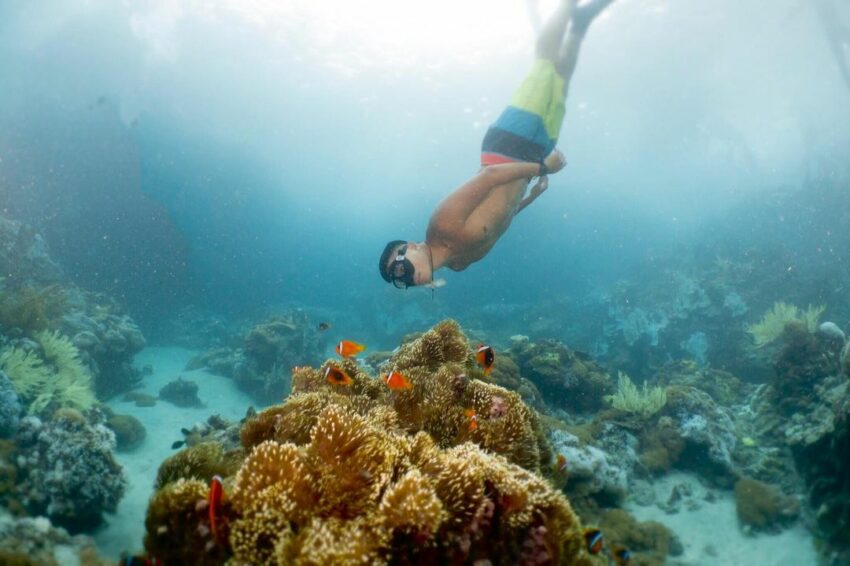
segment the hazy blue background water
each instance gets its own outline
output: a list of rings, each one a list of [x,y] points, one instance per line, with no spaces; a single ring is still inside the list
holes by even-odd
[[[47,235],[52,252],[81,286],[119,296],[148,328],[180,306],[194,303],[237,313],[279,304],[302,304],[357,311],[408,312],[411,306],[428,317],[582,293],[711,235],[747,240],[782,219],[778,192],[806,189],[809,180],[845,175],[850,147],[850,92],[840,76],[812,2],[760,0],[619,0],[590,31],[570,93],[560,147],[567,153],[569,168],[551,179],[551,190],[522,214],[486,259],[449,279],[434,301],[423,291],[398,292],[381,281],[376,260],[387,239],[422,239],[433,205],[476,171],[480,139],[526,71],[532,58],[533,35],[523,0],[412,3],[386,0],[351,3],[313,0],[78,2],[6,0],[0,3],[0,205],[13,216],[30,221]],[[817,216],[770,237],[799,238],[803,256],[829,238],[830,224]]]

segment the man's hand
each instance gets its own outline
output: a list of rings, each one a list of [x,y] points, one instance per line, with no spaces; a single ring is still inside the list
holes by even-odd
[[[548,177],[544,176],[539,178],[537,182],[531,189],[527,198],[533,200],[540,196],[544,191],[548,189]]]
[[[558,172],[566,166],[566,160],[564,154],[555,148],[544,160],[544,164],[550,175]]]

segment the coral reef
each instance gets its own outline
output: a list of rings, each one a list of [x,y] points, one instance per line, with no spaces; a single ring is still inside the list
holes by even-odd
[[[282,315],[277,315],[253,327],[246,333],[241,349],[222,345],[195,356],[187,365],[187,370],[205,368],[215,373],[233,378],[240,387],[263,405],[279,402],[290,392],[290,369],[296,365],[316,363],[320,360],[322,348],[322,337],[303,311],[296,310]]]
[[[79,291],[67,292],[72,310],[62,318],[60,331],[68,336],[80,352],[80,359],[92,374],[94,390],[100,399],[107,399],[117,394],[128,391],[137,386],[141,380],[141,372],[132,366],[132,362],[135,355],[145,347],[146,341],[137,324],[114,302],[103,296]]]
[[[571,350],[559,342],[550,340],[532,343],[526,337],[516,336],[507,353],[516,360],[521,374],[525,376],[537,386],[547,403],[553,408],[563,409],[570,413],[586,414],[595,412],[603,408],[603,397],[613,392],[613,386],[607,373],[585,354]]]
[[[100,523],[103,511],[114,511],[124,492],[126,481],[122,467],[113,458],[112,451],[115,446],[114,433],[102,424],[88,422],[86,417],[74,410],[66,409],[57,413],[52,420],[43,422],[34,416],[22,419],[17,432],[17,484],[15,488],[17,497],[32,514],[46,514],[55,523],[77,532],[93,527]]]
[[[774,487],[770,485],[751,478],[743,477],[735,483],[734,490],[738,518],[742,524],[756,530],[776,531],[783,525],[796,518],[799,512],[799,505],[796,499],[786,496]]]
[[[160,466],[155,483],[155,487],[162,487],[179,479],[195,479],[207,482],[215,475],[226,477],[236,472],[242,459],[244,459],[244,452],[239,448],[227,451],[216,441],[206,441],[187,448],[166,459]]]
[[[99,556],[93,539],[83,535],[70,536],[66,530],[53,526],[46,517],[26,518],[14,518],[0,510],[0,564],[11,566],[63,566],[77,564],[81,566],[109,566],[114,564],[114,560],[107,560]]]
[[[167,401],[179,407],[187,408],[196,407],[203,407],[203,404],[198,396],[198,386],[195,382],[178,377],[178,379],[171,381],[161,388],[158,395],[160,399]]]
[[[300,367],[292,374],[293,394],[281,405],[272,407],[247,420],[240,434],[248,456],[239,455],[238,470],[215,470],[225,476],[226,499],[220,513],[219,540],[212,533],[206,506],[210,468],[167,463],[148,509],[146,550],[168,563],[194,563],[203,557],[205,563],[338,563],[464,563],[478,560],[589,565],[596,562],[586,553],[580,524],[565,497],[535,472],[551,465],[552,458],[538,420],[514,392],[467,377],[473,371],[467,340],[456,324],[448,320],[402,346],[383,367],[403,372],[414,386],[409,390],[391,391],[379,380],[368,375],[352,360],[329,361],[352,376],[352,385],[329,385],[321,368]],[[466,408],[479,415],[477,427],[471,427]]]
[[[1,369],[0,372],[0,438],[4,438],[14,433],[16,429],[22,408],[18,396],[10,379]]]

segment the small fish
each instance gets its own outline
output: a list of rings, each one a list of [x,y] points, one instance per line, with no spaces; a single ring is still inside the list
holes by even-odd
[[[185,428],[181,428],[181,432],[182,434],[187,436],[191,434],[191,431],[188,429],[184,427]]]
[[[216,541],[221,541],[221,534],[219,530],[219,524],[221,512],[221,504],[224,494],[223,481],[220,475],[214,475],[210,483],[210,489],[208,497],[208,509],[210,529]]]
[[[340,385],[349,386],[353,384],[353,380],[345,371],[333,366],[328,366],[325,371],[325,376],[331,385]]]
[[[182,447],[186,444],[185,440],[180,440],[173,442],[170,449],[174,450],[178,449]]]
[[[318,325],[318,330],[320,331],[324,331],[328,330],[331,326],[331,324],[327,322],[320,322]]]
[[[631,559],[631,554],[629,550],[623,547],[619,546],[615,546],[613,550],[612,554],[614,561],[617,566],[629,566]]]
[[[346,358],[354,356],[359,353],[365,350],[367,346],[346,340],[342,340],[337,344],[335,351],[341,356]]]
[[[555,468],[557,472],[562,473],[566,472],[568,464],[566,457],[562,454],[558,454],[556,459],[556,463]]]
[[[478,429],[478,418],[476,413],[474,409],[469,408],[465,410],[464,414],[469,420],[469,428],[468,426],[469,433]]]
[[[476,360],[483,369],[485,375],[489,375],[492,369],[495,359],[495,353],[492,347],[483,344],[478,346],[476,353]]]
[[[592,554],[598,554],[602,551],[603,545],[603,536],[601,531],[597,528],[586,528],[584,531],[584,536],[587,550]]]
[[[404,375],[395,370],[394,370],[384,377],[387,386],[391,389],[394,390],[411,389],[412,385]]]

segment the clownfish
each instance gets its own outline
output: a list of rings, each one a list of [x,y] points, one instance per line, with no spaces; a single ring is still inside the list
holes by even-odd
[[[385,382],[390,389],[395,390],[409,389],[413,386],[404,375],[393,369],[389,374],[384,377]]]
[[[568,464],[566,457],[562,454],[558,454],[556,459],[555,470],[560,473],[564,473],[567,469]]]
[[[349,386],[353,384],[353,380],[345,371],[333,366],[328,366],[325,371],[325,376],[331,385],[338,385]]]
[[[335,351],[341,356],[347,358],[355,355],[365,350],[367,346],[346,340],[342,340],[337,345]]]
[[[631,559],[631,554],[629,550],[623,547],[619,546],[615,546],[613,550],[612,554],[614,561],[617,566],[629,566]]]
[[[470,433],[471,432],[477,430],[478,426],[478,419],[475,410],[470,408],[465,410],[464,414],[469,420],[469,425],[468,429]]]
[[[222,540],[220,530],[221,503],[224,493],[222,476],[214,475],[210,483],[210,489],[208,497],[208,509],[210,528],[215,540],[220,542]]]
[[[601,531],[597,528],[586,528],[584,531],[584,535],[587,550],[592,554],[599,554],[603,548],[603,536]]]
[[[483,369],[484,374],[488,376],[491,371],[495,360],[495,353],[492,347],[483,344],[478,346],[476,353],[476,360]]]

